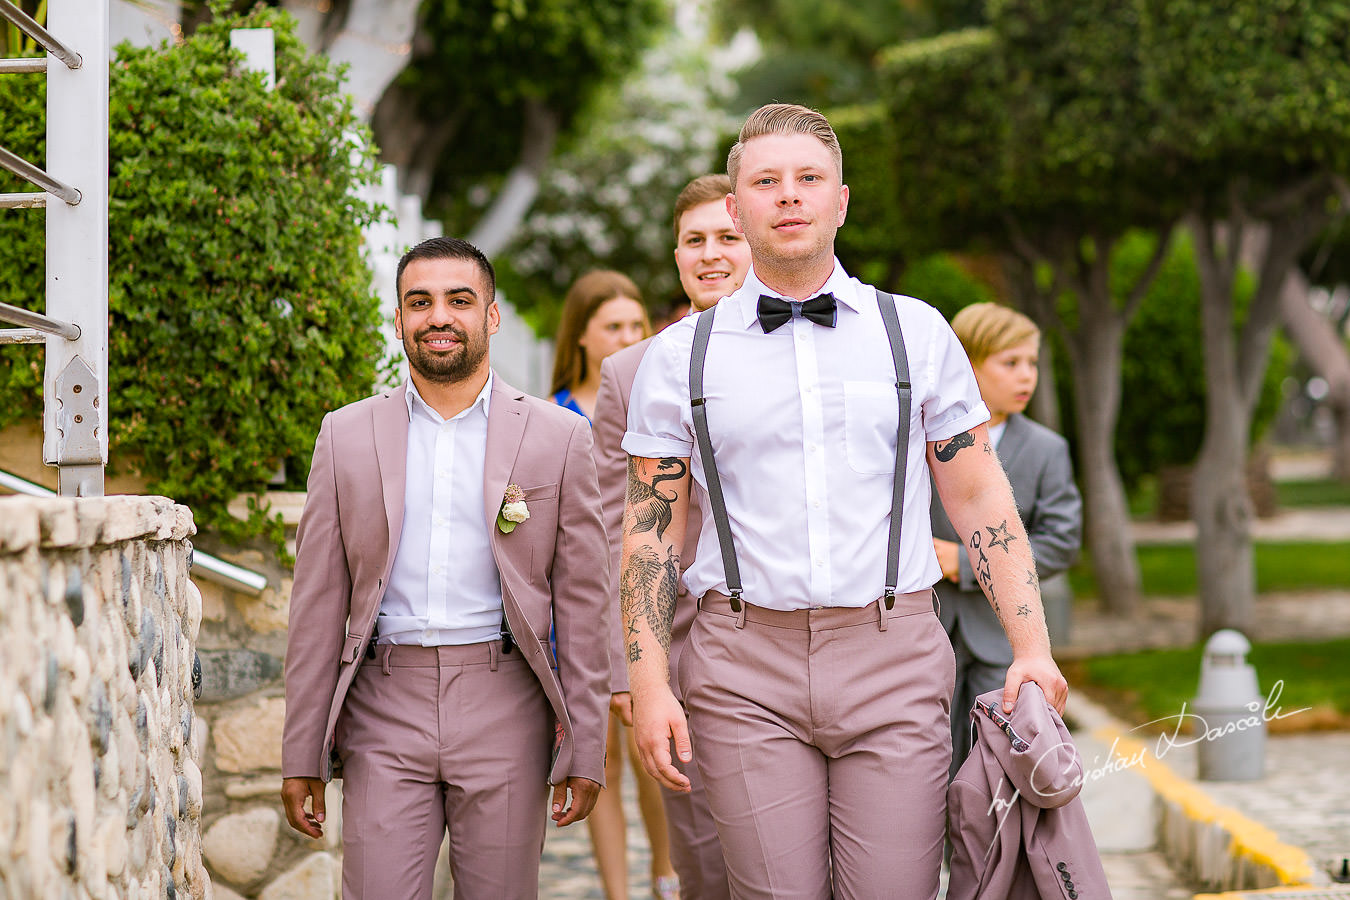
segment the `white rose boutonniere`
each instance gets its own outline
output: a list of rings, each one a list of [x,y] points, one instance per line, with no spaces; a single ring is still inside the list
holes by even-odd
[[[502,505],[497,518],[497,526],[502,533],[507,534],[511,533],[517,525],[528,520],[530,516],[524,497],[524,491],[516,484],[512,483],[508,485],[505,491]]]

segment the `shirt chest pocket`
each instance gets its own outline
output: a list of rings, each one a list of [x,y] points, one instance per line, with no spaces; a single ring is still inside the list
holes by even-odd
[[[863,381],[844,381],[845,446],[849,467],[858,474],[875,475],[894,473],[898,420],[898,396],[894,384],[887,382]]]

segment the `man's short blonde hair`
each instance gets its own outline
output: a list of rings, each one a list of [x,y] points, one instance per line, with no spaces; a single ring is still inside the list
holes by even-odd
[[[762,106],[748,117],[741,128],[737,141],[730,150],[727,163],[727,172],[734,187],[745,145],[750,139],[771,134],[806,134],[817,138],[825,145],[836,163],[837,173],[842,184],[842,152],[836,135],[828,121],[821,113],[800,105],[779,103]]]
[[[978,365],[993,355],[1026,342],[1031,339],[1040,339],[1041,331],[1032,320],[1023,314],[1006,306],[991,302],[984,302],[969,305],[960,310],[950,322],[953,330],[965,349],[972,365]]]

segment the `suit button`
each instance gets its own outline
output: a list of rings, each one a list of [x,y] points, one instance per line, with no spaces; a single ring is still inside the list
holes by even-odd
[[[1066,880],[1065,884],[1065,888],[1072,893],[1073,893],[1075,889],[1072,880]]]
[[[1061,861],[1056,865],[1056,869],[1062,873],[1066,871],[1067,867],[1065,862]]]
[[[1077,900],[1078,896],[1077,892],[1071,889],[1068,893],[1070,900]]]
[[[1066,882],[1066,887],[1071,881],[1071,876],[1066,870],[1062,869],[1060,871],[1061,878]]]

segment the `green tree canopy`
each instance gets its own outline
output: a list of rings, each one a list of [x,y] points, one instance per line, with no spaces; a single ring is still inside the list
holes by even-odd
[[[633,68],[668,13],[664,0],[618,0],[581,4],[563,0],[424,0],[409,63],[380,102],[373,123],[386,158],[400,166],[412,189],[425,196],[429,207],[457,233],[467,233],[475,210],[462,202],[464,194],[487,176],[502,176],[535,146],[546,160],[556,134],[566,130],[597,89]]]

